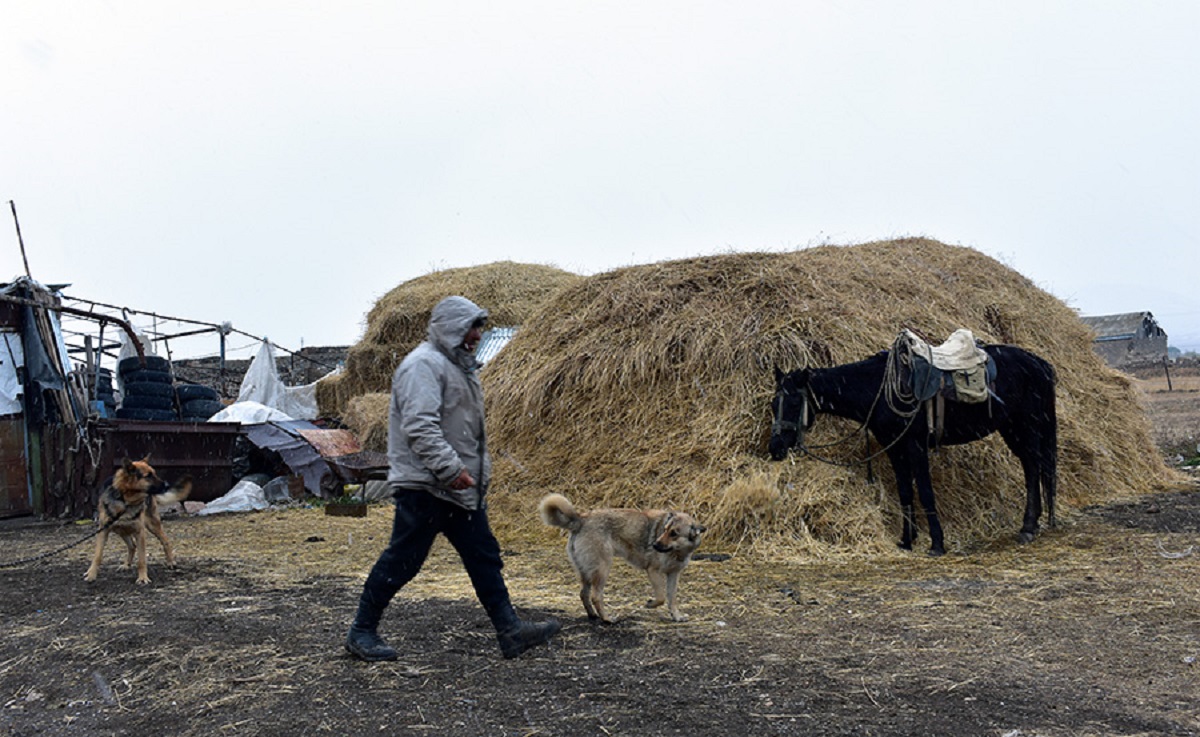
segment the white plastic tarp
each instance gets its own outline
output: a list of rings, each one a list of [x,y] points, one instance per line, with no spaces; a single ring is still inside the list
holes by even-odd
[[[122,332],[121,345],[118,355],[118,363],[128,358],[138,356],[137,348],[132,339],[127,333]],[[152,342],[145,332],[135,327],[133,331],[142,348],[142,356],[156,356]],[[124,390],[124,383],[119,371],[116,377],[118,388]]]
[[[265,509],[270,506],[266,499],[263,488],[252,482],[242,479],[231,490],[221,497],[206,504],[197,514],[202,515],[208,515],[226,512],[234,512],[255,511]]]
[[[18,371],[24,364],[24,359],[20,332],[0,332],[0,415],[20,414],[23,410],[22,398],[23,390]]]
[[[272,347],[268,341],[264,341],[258,353],[252,361],[244,377],[239,391],[238,402],[256,402],[262,405],[279,410],[293,419],[306,420],[316,419],[318,415],[318,407],[316,399],[316,383],[295,387],[287,387],[280,379]]]
[[[208,422],[237,422],[243,424],[254,424],[272,421],[287,421],[295,419],[281,411],[253,401],[240,401],[226,407],[209,418]]]
[[[136,347],[127,333],[121,332],[121,347],[118,354],[118,362],[130,357],[138,356]],[[153,355],[153,349],[152,342],[143,330],[135,327],[132,331],[141,345],[144,355]]]

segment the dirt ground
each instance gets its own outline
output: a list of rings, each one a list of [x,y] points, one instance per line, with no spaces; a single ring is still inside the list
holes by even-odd
[[[706,548],[682,577],[679,600],[690,621],[676,624],[640,605],[649,590],[643,574],[620,564],[607,596],[620,621],[606,627],[587,622],[557,533],[531,540],[505,540],[506,577],[522,616],[559,618],[565,629],[551,644],[506,662],[451,550],[440,543],[424,571],[389,608],[380,631],[402,652],[398,662],[365,664],[346,656],[341,644],[365,573],[388,535],[391,507],[374,505],[365,519],[330,517],[317,507],[166,520],[180,556],[179,567],[169,569],[152,541],[149,586],[134,586],[132,571],[118,569],[119,542],[111,540],[98,582],[82,582],[93,541],[21,566],[0,569],[5,636],[0,644],[0,735],[573,735],[994,735],[998,737],[1200,735],[1200,486],[1194,483],[1136,500],[1070,512],[1030,546],[1004,539],[935,560],[920,554],[840,561],[775,560]],[[88,534],[89,524],[0,524],[0,564],[53,550]]]

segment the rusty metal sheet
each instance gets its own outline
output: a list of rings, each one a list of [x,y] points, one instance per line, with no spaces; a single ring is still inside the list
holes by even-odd
[[[329,458],[353,454],[363,450],[357,438],[352,432],[342,429],[301,429],[297,432],[314,447],[321,456]]]
[[[114,473],[124,457],[136,459],[149,455],[151,463],[165,480],[172,482],[184,474],[192,475],[193,481],[192,500],[205,502],[214,500],[228,492],[234,484],[232,467],[235,441],[243,431],[240,423],[224,423],[152,422],[120,419],[106,420],[103,426],[108,435],[107,444],[112,454],[111,469]]]
[[[28,484],[25,443],[24,415],[10,415],[0,418],[0,518],[29,514],[33,512],[30,489]]]
[[[386,455],[373,451],[363,450],[356,436],[350,431],[342,429],[304,429],[297,432],[317,450],[337,476],[344,483],[361,483],[373,479],[387,479],[388,463]]]

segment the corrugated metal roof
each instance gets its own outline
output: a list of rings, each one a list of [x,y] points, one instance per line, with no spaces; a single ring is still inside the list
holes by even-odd
[[[294,473],[303,477],[305,488],[314,495],[321,495],[322,479],[332,473],[324,459],[312,444],[300,434],[300,430],[316,430],[321,428],[311,422],[298,420],[290,421],[272,421],[244,425],[243,429],[248,440],[257,447],[271,450],[279,454],[284,463]]]
[[[476,350],[476,359],[485,364],[502,350],[515,335],[518,327],[496,327],[485,331]]]

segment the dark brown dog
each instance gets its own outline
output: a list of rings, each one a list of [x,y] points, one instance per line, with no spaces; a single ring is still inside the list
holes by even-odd
[[[661,510],[615,509],[597,509],[587,513],[578,512],[570,501],[560,494],[550,494],[543,498],[538,509],[545,524],[569,530],[567,552],[570,561],[580,577],[582,602],[590,618],[610,622],[604,608],[603,591],[615,555],[619,555],[636,568],[647,570],[654,596],[646,604],[647,608],[665,604],[674,622],[687,619],[677,609],[676,594],[679,575],[686,566],[706,529],[686,513]]]
[[[109,532],[115,532],[122,537],[127,547],[127,555],[123,567],[128,568],[137,555],[137,584],[146,584],[150,582],[147,571],[147,549],[146,530],[150,531],[162,543],[168,565],[173,566],[175,561],[172,545],[164,533],[158,509],[159,505],[184,500],[190,494],[192,483],[187,475],[170,488],[156,473],[147,456],[140,461],[123,460],[122,467],[115,474],[111,484],[101,495],[98,501],[98,519],[101,529],[98,535],[92,562],[85,576],[86,582],[96,581],[102,559],[103,551]]]

